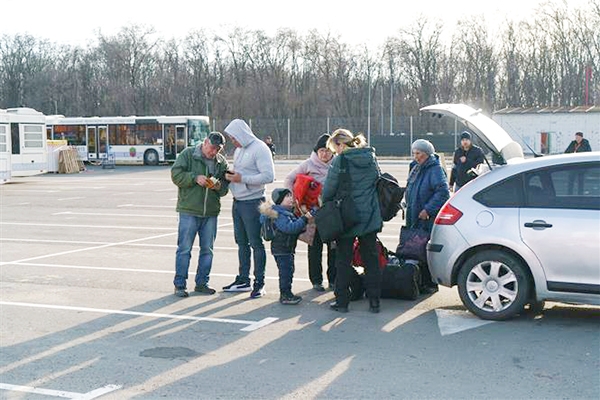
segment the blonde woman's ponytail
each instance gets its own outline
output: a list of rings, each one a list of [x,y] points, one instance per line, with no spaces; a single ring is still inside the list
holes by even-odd
[[[331,150],[335,152],[334,144],[345,144],[347,147],[356,148],[364,147],[368,144],[363,134],[353,135],[352,132],[346,129],[338,129],[333,132],[330,138],[327,143],[327,145]]]

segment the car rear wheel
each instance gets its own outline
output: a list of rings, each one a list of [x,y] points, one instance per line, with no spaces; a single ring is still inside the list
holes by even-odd
[[[459,272],[457,279],[459,294],[463,303],[467,309],[482,319],[493,320],[504,320],[512,317],[521,312],[528,300],[531,284],[526,269],[519,260],[508,253],[496,250],[487,250],[476,254],[467,260]]]

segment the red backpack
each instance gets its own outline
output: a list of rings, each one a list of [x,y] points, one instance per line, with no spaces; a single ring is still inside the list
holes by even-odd
[[[386,266],[388,262],[388,251],[382,243],[377,237],[376,239],[376,245],[378,252],[379,267],[383,270]],[[360,254],[360,248],[358,239],[355,239],[353,246],[353,258],[352,265],[356,266],[360,266],[364,267]]]
[[[319,206],[319,198],[322,188],[322,184],[317,181],[311,176],[302,174],[298,174],[296,177],[293,188],[293,194],[299,207],[305,207],[307,211]]]

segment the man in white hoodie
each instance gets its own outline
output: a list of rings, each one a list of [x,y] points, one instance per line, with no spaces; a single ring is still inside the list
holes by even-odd
[[[239,272],[234,282],[222,288],[230,292],[251,291],[251,298],[261,297],[265,294],[264,285],[266,254],[263,242],[260,233],[261,228],[259,206],[264,199],[265,185],[274,181],[274,165],[270,150],[266,144],[255,136],[248,125],[242,119],[235,119],[225,128],[225,132],[229,137],[236,148],[234,155],[233,173],[226,174],[226,179],[230,182],[229,189],[234,198],[232,210],[235,242],[238,246]],[[250,286],[250,272],[251,254],[254,261],[254,285]]]

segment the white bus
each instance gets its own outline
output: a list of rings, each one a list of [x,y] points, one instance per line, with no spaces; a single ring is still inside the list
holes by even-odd
[[[0,184],[10,181],[12,168],[11,165],[11,156],[10,125],[9,121],[8,116],[5,110],[0,110]]]
[[[10,140],[12,176],[28,176],[46,173],[48,168],[47,157],[47,145],[45,132],[45,115],[42,113],[30,108],[8,108],[5,114],[8,120],[10,127]]]
[[[148,116],[140,117],[136,116],[124,117],[66,117],[58,115],[46,117],[47,131],[47,139],[58,140],[62,139],[67,140],[68,144],[77,148],[80,157],[83,161],[96,162],[112,157],[117,164],[133,164],[156,165],[162,162],[173,161],[186,147],[195,145],[206,138],[210,131],[209,118],[205,116]]]

